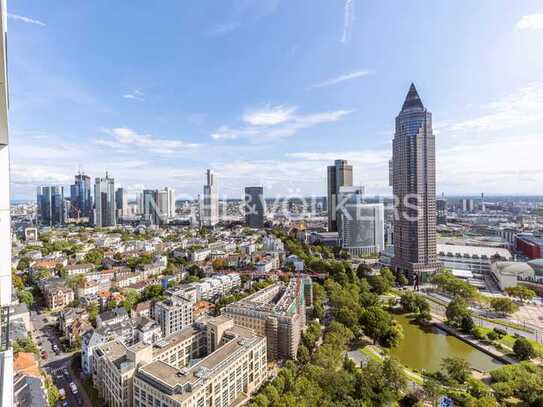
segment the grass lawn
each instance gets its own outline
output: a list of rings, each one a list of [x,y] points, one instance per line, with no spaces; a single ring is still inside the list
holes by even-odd
[[[498,343],[512,350],[515,342],[517,338],[512,335],[507,334],[500,339],[496,341]],[[529,339],[528,340],[538,352],[539,354],[543,355],[543,345],[533,340]],[[479,326],[478,327],[485,335],[492,331],[492,329]]]

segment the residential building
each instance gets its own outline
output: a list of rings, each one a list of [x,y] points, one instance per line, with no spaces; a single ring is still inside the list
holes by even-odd
[[[304,284],[311,284],[305,278],[298,277],[291,279],[288,285],[278,282],[255,293],[239,301],[225,306],[222,311],[222,315],[233,318],[236,324],[252,329],[258,335],[267,337],[267,345],[268,359],[273,360],[288,358],[296,358],[297,352],[301,337],[301,333],[305,326],[306,317],[305,312],[305,297]]]
[[[394,221],[394,256],[392,260],[392,266],[397,270],[416,277],[422,281],[428,280],[429,276],[440,268],[437,258],[436,249],[436,225],[435,158],[435,138],[432,131],[432,117],[430,112],[424,107],[415,87],[412,83],[400,112],[396,119],[396,126],[393,142],[393,193],[396,204],[396,215]]]
[[[42,290],[46,306],[52,310],[65,307],[73,301],[75,297],[72,289],[61,284],[55,282],[50,284],[45,285]]]
[[[219,213],[218,190],[214,173],[208,168],[206,174],[207,184],[203,188],[203,198],[200,209],[200,219],[202,226],[209,227],[214,227],[219,221]]]
[[[328,216],[328,232],[338,232],[338,226],[336,209],[338,202],[338,197],[341,187],[349,186],[353,186],[353,171],[352,166],[348,164],[346,160],[335,160],[334,165],[327,167],[327,194]]]
[[[65,220],[64,201],[64,190],[63,186],[41,186],[37,188],[37,220],[40,224],[48,226],[59,226],[63,225]]]
[[[105,227],[116,226],[117,222],[116,217],[116,209],[115,188],[114,179],[109,177],[107,171],[105,178],[96,178],[95,181],[94,191],[95,209],[95,216],[94,218],[96,227]]]
[[[166,191],[167,195],[167,199],[168,217],[172,218],[175,217],[176,213],[176,200],[175,191],[174,189],[169,187],[165,187],[164,190]]]
[[[0,407],[10,407],[14,404],[13,395],[14,391],[13,382],[13,350],[10,343],[9,324],[9,308],[12,302],[12,283],[11,279],[12,255],[11,228],[10,201],[10,159],[8,125],[8,111],[9,105],[8,101],[7,58],[7,0],[0,0]]]
[[[164,336],[168,336],[181,330],[185,327],[193,323],[193,316],[192,311],[195,300],[180,295],[173,295],[167,299],[156,303],[154,307],[154,312],[155,318],[159,323]]]
[[[256,335],[253,331],[234,324],[232,320],[224,317],[218,317],[209,320],[192,335],[199,336],[202,344],[206,344],[204,357],[189,367],[177,367],[162,361],[156,360],[151,363],[142,365],[137,371],[133,380],[133,407],[150,407],[159,405],[191,407],[208,406],[237,406],[247,402],[251,394],[255,392],[268,377],[266,353],[266,338]]]
[[[262,229],[264,226],[265,213],[266,207],[264,197],[263,187],[259,186],[255,187],[245,187],[244,204],[244,210],[245,222],[249,228]]]
[[[78,219],[83,218],[92,219],[93,213],[93,205],[91,187],[91,178],[80,172],[74,176],[74,183],[70,187],[70,217]]]

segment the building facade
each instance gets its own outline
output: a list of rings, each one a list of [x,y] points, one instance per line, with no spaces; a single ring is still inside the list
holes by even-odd
[[[259,186],[255,187],[245,187],[244,204],[244,209],[245,223],[251,228],[260,229],[264,227],[265,210],[265,204],[263,187]]]
[[[353,173],[352,166],[348,164],[346,160],[335,160],[334,165],[327,167],[327,196],[328,218],[328,232],[334,232],[338,231],[338,225],[336,209],[340,187],[349,187],[353,185]]]
[[[393,193],[396,204],[396,212],[394,222],[394,256],[392,260],[392,266],[397,270],[418,278],[424,281],[440,267],[436,255],[436,197],[435,174],[435,138],[432,131],[432,117],[430,112],[424,107],[415,87],[412,83],[399,115],[396,118],[396,127],[393,142]]]
[[[74,176],[74,183],[70,187],[70,217],[77,219],[84,218],[92,219],[93,211],[93,205],[91,187],[91,178],[85,174],[79,173]]]
[[[128,200],[127,195],[124,189],[125,188],[117,188],[115,192],[115,197],[117,216],[118,219],[123,218],[121,217],[126,216],[129,214],[128,207]]]
[[[65,220],[64,201],[64,190],[63,186],[41,186],[37,188],[37,220],[39,224],[50,226],[59,226],[63,225]]]
[[[203,188],[203,200],[201,201],[200,216],[202,226],[209,227],[214,227],[219,221],[219,213],[218,190],[214,174],[209,168],[206,173],[206,178],[207,184]]]
[[[362,256],[376,254],[383,252],[385,248],[384,237],[384,205],[379,203],[377,204],[368,204],[363,202],[361,190],[351,191],[349,187],[344,187],[340,189],[340,200],[342,206],[339,218],[341,234],[340,236],[342,248],[348,251],[352,256]]]
[[[95,227],[105,227],[116,226],[117,222],[116,217],[116,203],[114,179],[109,177],[107,171],[105,178],[96,178],[95,181],[94,191],[95,209]]]
[[[222,314],[233,319],[236,324],[252,329],[258,334],[267,337],[268,359],[273,360],[288,358],[295,359],[306,319],[305,312],[305,292],[304,288],[307,278],[291,278],[288,285],[281,283],[274,284],[251,295],[240,301],[228,305],[223,308]]]

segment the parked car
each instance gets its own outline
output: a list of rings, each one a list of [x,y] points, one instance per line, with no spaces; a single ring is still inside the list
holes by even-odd
[[[66,378],[67,380],[70,376],[70,375],[69,371],[65,366],[63,369],[62,367],[62,372]]]
[[[48,358],[48,353],[46,351],[42,351],[41,356],[44,360],[47,360]]]
[[[74,395],[75,395],[79,392],[78,391],[77,387],[74,382],[70,382],[70,384],[69,385],[71,390]]]
[[[66,398],[66,393],[64,388],[60,388],[59,391],[60,399],[63,400]]]

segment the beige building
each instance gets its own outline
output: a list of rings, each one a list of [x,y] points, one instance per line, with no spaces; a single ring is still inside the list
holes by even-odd
[[[94,350],[93,382],[101,397],[112,407],[148,407],[233,406],[247,399],[267,378],[266,338],[258,335],[252,330],[236,325],[231,318],[217,317],[190,326],[152,345],[145,345],[141,343],[128,347],[118,340],[114,340],[99,346]]]
[[[298,348],[306,320],[305,311],[305,285],[311,285],[311,278],[292,278],[288,285],[281,283],[274,284],[251,295],[240,301],[228,305],[222,309],[223,315],[233,318],[236,324],[252,329],[259,335],[266,336],[267,340],[267,346],[268,358],[272,360],[287,358],[296,358]]]
[[[48,285],[43,288],[43,292],[45,303],[48,308],[52,310],[65,307],[74,300],[74,294],[73,290],[67,287],[61,285],[53,284],[52,285]]]
[[[161,361],[156,361],[139,368],[134,378],[134,407],[154,407],[161,406],[184,407],[219,406],[223,407],[240,405],[247,401],[250,396],[267,378],[266,338],[255,334],[252,330],[235,325],[230,318],[218,317],[209,321],[206,327],[206,338],[208,355],[190,367],[179,369]]]

